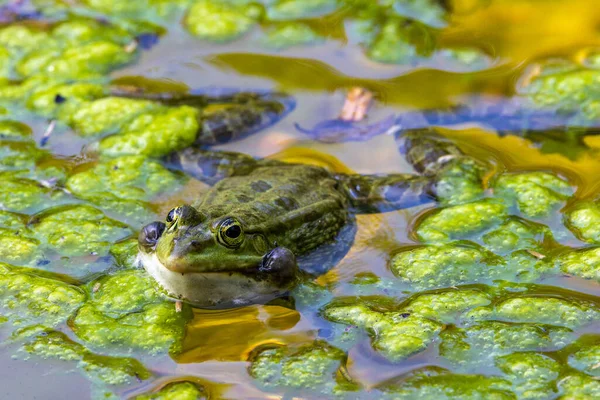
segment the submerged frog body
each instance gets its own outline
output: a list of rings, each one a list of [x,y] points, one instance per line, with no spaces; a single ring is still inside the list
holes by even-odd
[[[169,155],[165,161],[169,167],[181,170],[213,186],[192,205],[182,205],[170,211],[164,223],[156,221],[144,227],[139,236],[139,257],[144,267],[171,296],[199,307],[226,307],[270,300],[290,290],[306,274],[317,275],[331,267],[346,253],[354,238],[354,214],[379,212],[405,208],[433,201],[435,197],[435,174],[449,162],[455,162],[463,155],[457,147],[428,131],[420,131],[401,137],[407,158],[422,175],[399,174],[381,175],[362,175],[334,174],[321,167],[286,163],[272,160],[258,160],[244,154],[193,148]]]

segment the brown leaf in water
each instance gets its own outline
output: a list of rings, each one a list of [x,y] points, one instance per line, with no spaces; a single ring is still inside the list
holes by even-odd
[[[373,93],[364,88],[354,87],[350,89],[347,95],[345,103],[339,116],[340,119],[346,121],[353,121],[355,122],[363,120],[366,116],[367,111],[370,106],[373,99]]]

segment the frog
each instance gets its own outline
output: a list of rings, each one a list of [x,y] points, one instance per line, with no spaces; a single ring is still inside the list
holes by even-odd
[[[234,137],[228,129],[217,129],[206,140],[199,138],[195,145],[163,157],[162,161],[168,168],[180,171],[209,185],[210,189],[200,194],[195,202],[180,205],[170,210],[164,221],[154,221],[141,228],[138,238],[138,262],[156,281],[167,296],[200,308],[227,308],[271,301],[286,295],[303,280],[322,274],[335,265],[349,251],[356,232],[355,215],[365,213],[377,213],[409,208],[435,202],[436,177],[444,168],[466,157],[458,146],[429,129],[407,132],[397,138],[399,149],[418,174],[375,174],[370,175],[335,173],[322,167],[291,163],[270,159],[258,159],[245,154],[211,149],[212,144],[230,140]],[[255,131],[251,126],[245,126],[244,132]],[[220,126],[232,126],[225,119]]]

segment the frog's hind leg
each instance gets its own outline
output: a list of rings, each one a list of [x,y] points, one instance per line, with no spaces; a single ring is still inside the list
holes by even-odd
[[[426,176],[434,176],[438,174],[448,162],[465,157],[465,154],[450,140],[438,134],[431,128],[424,128],[399,131],[395,134],[395,138],[399,151],[406,159],[409,164],[420,174]]]
[[[195,143],[200,146],[208,146],[222,144],[241,139],[275,124],[295,109],[296,103],[295,99],[288,94],[263,90],[242,90],[227,88],[216,88],[212,87],[194,90],[187,93],[163,92],[147,92],[142,89],[116,86],[111,88],[110,94],[114,96],[155,101],[166,106],[189,106],[198,109],[198,130]]]
[[[431,190],[431,178],[416,175],[404,174],[352,175],[340,174],[336,176],[349,200],[352,213],[376,213],[402,209],[429,203],[435,200]]]
[[[355,175],[339,174],[337,178],[350,201],[353,211],[357,213],[372,213],[383,212],[407,208],[428,203],[437,200],[439,178],[450,168],[467,160],[474,161],[468,157],[451,141],[437,134],[430,127],[399,132],[395,134],[400,151],[406,158],[419,175],[403,174]]]
[[[216,101],[201,111],[198,118],[199,127],[196,145],[216,145],[242,139],[250,135],[273,125],[281,120],[295,108],[295,102],[293,98],[283,93],[268,93],[264,94],[252,93],[239,93],[220,104]]]

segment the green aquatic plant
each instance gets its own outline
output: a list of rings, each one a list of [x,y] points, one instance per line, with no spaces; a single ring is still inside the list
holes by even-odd
[[[190,8],[186,16],[185,21],[186,26],[191,33],[200,38],[220,42],[232,40],[237,38],[249,31],[258,21],[261,11],[261,9],[251,4],[246,5],[224,4],[203,0],[198,0]]]
[[[140,155],[158,157],[166,155],[174,151],[181,150],[193,144],[196,139],[199,126],[197,109],[188,106],[170,108],[161,113],[143,114],[122,127],[120,134],[107,137],[101,140],[99,144],[99,150],[102,154],[113,157],[124,155]]]
[[[583,399],[594,399],[600,397],[600,382],[596,379],[587,375],[581,374],[571,374],[562,378],[558,384],[559,391],[562,393],[564,398]]]
[[[279,24],[267,31],[263,42],[266,47],[276,49],[285,49],[295,46],[315,44],[323,40],[311,27],[306,24],[293,22],[289,23]]]
[[[530,249],[514,251],[502,257],[472,242],[453,242],[446,244],[421,246],[403,251],[393,256],[390,263],[390,269],[403,284],[410,285],[411,290],[423,290],[475,283],[489,283],[499,280],[518,282],[531,282],[546,274],[555,273],[555,268],[552,263],[546,260],[544,256]]]
[[[249,370],[250,375],[263,387],[267,389],[302,389],[314,391],[326,395],[330,395],[335,392],[347,390],[352,383],[339,378],[339,370],[344,367],[346,357],[344,352],[324,342],[318,341],[313,343],[305,344],[301,346],[284,346],[255,350],[256,354],[252,358]]]
[[[393,381],[379,387],[385,399],[425,399],[429,400],[446,399],[456,399],[481,400],[485,399],[502,400],[508,400],[516,398],[511,391],[510,381],[497,377],[490,377],[482,375],[474,375],[454,374],[447,370],[437,367],[427,367],[412,372],[396,382]]]
[[[171,352],[176,353],[180,350],[186,322],[190,319],[190,310],[186,307],[183,312],[177,312],[173,303],[164,299],[156,287],[153,279],[142,270],[120,271],[113,275],[106,275],[89,284],[89,298],[72,319],[72,328],[75,334],[90,347],[125,354],[137,351],[152,354]]]
[[[531,352],[519,352],[496,358],[495,362],[496,366],[503,372],[505,377],[511,384],[514,392],[519,399],[539,399],[552,398],[556,395],[555,382],[559,378],[561,367],[557,361],[545,355]]]
[[[569,356],[568,360],[568,364],[572,367],[582,372],[595,377],[600,376],[600,344],[595,344],[593,345],[585,346]]]
[[[586,249],[578,249],[580,250],[566,252],[555,258],[554,263],[559,270],[564,273],[586,279],[592,279],[600,282],[600,248],[588,248]]]
[[[571,329],[533,323],[512,323],[496,321],[485,321],[463,328],[455,328],[443,331],[441,335],[440,354],[458,365],[471,368],[484,364],[497,357],[517,352],[530,351],[549,351],[559,349],[569,343],[574,338]]]
[[[530,172],[532,173],[509,174],[504,174],[499,177],[495,183],[494,190],[497,195],[506,199],[511,203],[515,204],[523,215],[529,217],[542,217],[564,205],[567,199],[574,193],[574,189],[567,181],[552,174],[543,172]]]
[[[596,202],[585,201],[577,204],[574,208],[568,211],[564,216],[564,224],[580,239],[587,242],[596,244],[600,243],[600,210]]]
[[[514,251],[525,250],[530,250],[538,252],[543,252],[548,247],[554,244],[553,236],[551,231],[547,226],[529,221],[515,216],[511,216],[506,218],[497,228],[484,234],[482,238],[483,246],[495,253],[504,255]]]
[[[133,233],[127,225],[109,218],[101,211],[89,206],[78,205],[46,210],[41,216],[36,217],[37,221],[32,226],[33,235],[53,250],[63,255],[68,256],[91,254],[106,254],[112,243]]]
[[[521,295],[504,300],[491,306],[478,307],[466,314],[464,318],[470,321],[482,321],[486,320],[505,321],[519,323],[530,322],[565,327],[573,329],[589,324],[600,319],[600,310],[597,305],[589,302],[562,299],[549,297]]]
[[[55,331],[42,331],[23,345],[23,350],[31,355],[27,358],[38,357],[45,359],[53,359],[75,363],[77,369],[95,383],[110,385],[123,385],[150,378],[151,374],[140,362],[132,358],[110,357],[92,353],[80,344],[72,341],[63,333]]]
[[[489,305],[493,297],[483,291],[479,290],[464,289],[462,290],[451,290],[417,295],[408,302],[403,308],[404,311],[446,324],[454,323],[459,320],[460,316],[464,313],[473,308]]]
[[[421,241],[428,242],[445,242],[458,239],[464,239],[490,228],[505,218],[508,212],[507,207],[501,202],[490,199],[482,200],[448,207],[437,210],[423,219],[416,229],[416,235]]]
[[[159,163],[148,159],[142,156],[122,156],[97,163],[90,168],[71,175],[66,182],[66,188],[76,196],[86,200],[109,212],[117,214],[126,221],[138,226],[154,216],[154,212],[150,209],[149,202],[161,194],[174,192],[185,182],[185,178],[177,176],[165,168]]]
[[[342,323],[356,326],[365,329],[370,333],[373,347],[389,359],[393,361],[400,361],[427,348],[436,338],[442,329],[443,325],[435,321],[405,312],[384,312],[374,311],[365,305],[359,303],[351,305],[341,305],[331,304],[325,307],[322,313],[324,317],[333,322]]]
[[[80,288],[56,279],[36,275],[34,270],[20,268],[0,263],[0,312],[3,317],[8,319],[13,325],[23,327],[37,324],[48,327],[52,327],[64,322],[82,305],[85,299],[85,294]]]
[[[203,400],[209,397],[202,387],[194,383],[186,381],[176,381],[178,382],[173,382],[166,385],[156,392],[144,394],[135,397],[135,400]]]
[[[68,203],[73,201],[67,194],[59,189],[48,187],[41,182],[16,176],[12,177],[8,176],[2,179],[3,183],[0,187],[0,210],[31,214],[35,213],[54,205],[58,205]]]
[[[484,189],[482,186],[482,177],[485,172],[485,168],[475,160],[471,158],[462,158],[454,162],[449,162],[444,167],[436,176],[435,193],[439,200],[440,204],[449,206],[472,202],[481,198],[484,196]]]

